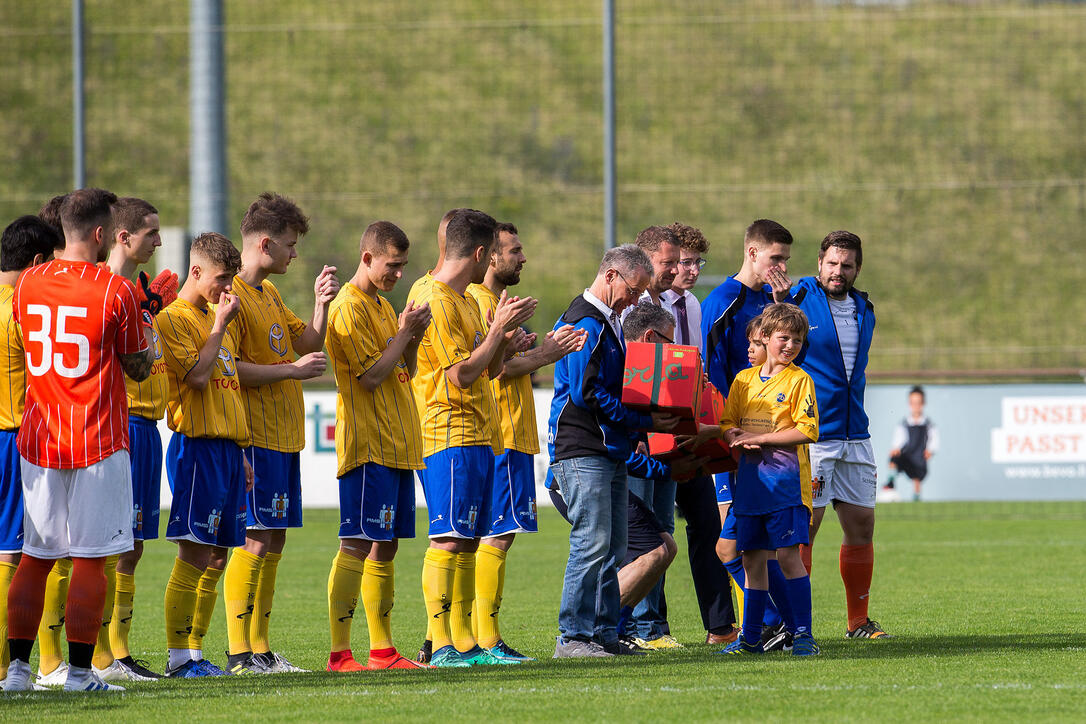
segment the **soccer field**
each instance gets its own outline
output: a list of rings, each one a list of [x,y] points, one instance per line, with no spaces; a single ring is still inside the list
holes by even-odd
[[[816,636],[824,654],[811,660],[777,654],[741,659],[717,656],[704,643],[683,549],[667,580],[671,630],[686,649],[604,661],[551,660],[569,527],[549,508],[541,511],[542,534],[519,537],[510,555],[502,617],[503,635],[513,646],[540,659],[537,663],[489,669],[369,672],[333,675],[322,671],[327,656],[326,581],[335,546],[336,512],[307,510],[305,529],[291,532],[280,573],[272,626],[272,645],[297,664],[319,673],[130,684],[125,695],[80,696],[49,692],[0,697],[0,720],[31,721],[38,717],[81,721],[400,720],[461,721],[586,720],[875,720],[1079,720],[1086,711],[1086,629],[1082,577],[1086,564],[1086,504],[918,504],[880,507],[871,613],[896,637],[890,641],[844,640],[844,597],[836,562],[841,529],[828,519],[815,549],[813,587]],[[162,596],[175,546],[161,541],[149,544],[137,576],[136,612],[132,630],[133,653],[161,671],[164,664]],[[419,577],[425,538],[402,542],[397,561],[397,605],[393,612],[395,640],[403,653],[414,656],[425,630]],[[221,596],[204,653],[223,665],[226,643]],[[355,619],[354,650],[359,657],[367,651],[365,620],[360,608]]]

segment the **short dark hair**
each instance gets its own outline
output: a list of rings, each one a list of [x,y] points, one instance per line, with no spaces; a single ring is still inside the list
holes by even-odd
[[[244,235],[259,233],[278,235],[289,229],[301,236],[309,231],[309,219],[292,200],[273,192],[264,192],[250,205],[241,223],[240,231]]]
[[[841,230],[831,232],[822,240],[818,257],[820,261],[824,256],[826,252],[831,246],[844,250],[855,250],[857,266],[862,266],[862,245],[860,237],[852,232]]]
[[[112,206],[117,203],[117,196],[110,191],[98,188],[85,188],[73,191],[66,196],[60,207],[60,217],[65,234],[70,232],[77,236],[83,236],[102,226],[108,232],[112,227]]]
[[[777,243],[789,245],[793,244],[793,236],[784,226],[775,221],[767,219],[760,219],[751,223],[745,231],[744,242],[745,247],[754,244],[761,246]]]
[[[32,264],[34,257],[40,254],[46,258],[56,249],[62,247],[61,237],[53,227],[36,215],[25,215],[18,218],[6,227],[0,237],[0,272],[23,271]]]
[[[909,397],[913,394],[919,394],[926,402],[926,395],[924,389],[920,385],[916,385],[911,388],[909,392]]]
[[[387,253],[390,247],[400,253],[407,251],[409,247],[409,241],[407,235],[394,223],[387,221],[378,221],[370,224],[363,233],[360,242],[360,253],[366,251],[377,254]]]
[[[671,228],[662,226],[650,226],[638,233],[634,243],[648,254],[657,251],[662,244],[672,244],[678,246],[680,245],[680,240]]]
[[[446,231],[446,258],[451,259],[470,257],[478,247],[482,246],[487,254],[491,250],[497,237],[497,221],[484,212],[472,209],[466,209],[455,214],[449,222]]]
[[[806,339],[809,329],[809,322],[805,314],[798,306],[788,303],[774,303],[764,307],[761,317],[762,321],[760,333],[769,336],[781,329],[800,335]]]
[[[241,255],[239,251],[229,239],[223,235],[216,232],[205,232],[195,237],[190,248],[190,255],[199,256],[215,264],[225,271],[235,275],[241,268]]]
[[[134,197],[121,197],[113,207],[113,218],[115,231],[121,229],[131,232],[136,232],[143,228],[146,217],[153,214],[157,214],[158,210],[148,202],[142,199]]]
[[[644,301],[632,307],[621,324],[624,337],[632,341],[640,338],[646,331],[651,330],[660,333],[661,328],[665,326],[675,327],[675,317],[665,309],[654,304],[650,301]]]
[[[499,234],[503,232],[513,235],[519,235],[519,231],[515,225],[509,222],[499,222],[496,227],[496,234]]]
[[[39,218],[54,228],[63,241],[63,229],[60,214],[61,206],[69,194],[65,193],[52,198],[42,206],[38,214]]]
[[[701,231],[694,227],[676,222],[667,227],[675,234],[679,242],[681,249],[702,254],[708,253],[709,243]]]

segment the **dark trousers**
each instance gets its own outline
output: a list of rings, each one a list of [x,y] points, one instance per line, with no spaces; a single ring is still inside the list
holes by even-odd
[[[721,532],[721,526],[713,478],[708,476],[677,484],[676,503],[686,521],[689,562],[704,628],[708,631],[717,633],[736,622],[732,601],[730,580],[726,569],[717,556],[715,548]]]

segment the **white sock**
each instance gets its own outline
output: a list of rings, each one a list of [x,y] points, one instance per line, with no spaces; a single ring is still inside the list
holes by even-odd
[[[191,660],[196,661],[203,660],[202,649],[186,649],[187,652]]]
[[[172,669],[176,669],[183,665],[188,661],[191,660],[190,651],[189,649],[168,648],[168,668]]]

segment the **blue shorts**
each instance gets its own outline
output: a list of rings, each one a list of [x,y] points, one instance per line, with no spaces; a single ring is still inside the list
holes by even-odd
[[[253,488],[248,494],[246,527],[259,530],[302,527],[302,516],[300,470],[300,454],[281,452],[254,446],[245,448],[245,456],[253,467],[255,480]]]
[[[733,472],[717,473],[714,478],[716,489],[716,495],[718,504],[730,504],[733,500],[732,496]]]
[[[429,537],[482,538],[489,526],[490,514],[489,510],[494,476],[494,453],[489,445],[448,448],[425,458],[426,472],[422,479],[429,515]]]
[[[21,553],[23,546],[23,520],[24,510],[20,459],[16,444],[17,430],[1,430],[0,435],[0,553],[7,554]]]
[[[187,540],[208,545],[227,547],[242,546],[245,541],[246,504],[245,479],[242,448],[234,441],[224,439],[190,438],[175,432],[170,441],[166,455],[166,468],[173,495],[166,537],[169,541]]]
[[[415,537],[415,493],[413,471],[390,468],[373,462],[369,462],[349,471],[339,479],[340,519],[339,538],[358,538],[371,541],[389,541],[394,539]]]
[[[496,457],[493,487],[490,503],[490,528],[485,535],[494,536],[511,533],[533,533],[538,531],[535,490],[534,455],[508,449],[504,453]]]
[[[799,544],[807,544],[809,540],[808,532],[810,521],[810,514],[806,506],[800,505],[760,515],[736,515],[736,534],[737,548],[741,551],[764,550],[776,550]]]
[[[736,518],[734,506],[729,506],[723,522],[721,532],[719,537],[722,539],[733,540],[737,540]]]
[[[139,541],[157,539],[159,535],[160,497],[161,474],[163,458],[161,438],[156,422],[136,415],[129,416],[130,459],[133,495],[132,516],[133,539]]]

